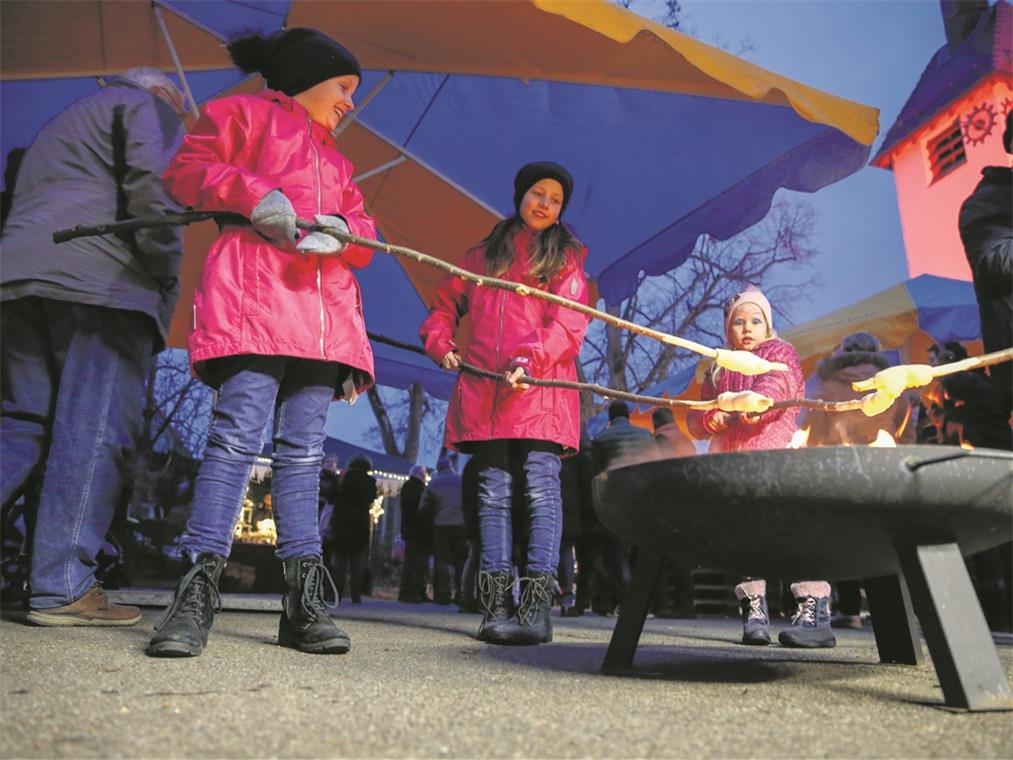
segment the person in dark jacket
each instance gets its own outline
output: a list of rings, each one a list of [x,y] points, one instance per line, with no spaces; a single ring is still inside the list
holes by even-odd
[[[481,559],[481,538],[479,528],[479,509],[478,462],[475,457],[470,457],[464,467],[462,474],[462,510],[464,515],[465,533],[468,543],[468,555],[462,574],[462,595],[458,611],[476,613],[480,612],[478,597],[478,576]]]
[[[333,514],[334,508],[340,498],[340,482],[339,457],[334,454],[328,454],[323,460],[319,478],[318,513],[318,528],[320,536],[323,560],[327,567],[334,567],[334,541],[332,533]]]
[[[453,469],[449,457],[442,456],[437,463],[437,472],[430,481],[422,497],[420,513],[430,520],[432,525],[434,556],[434,601],[441,605],[448,605],[462,598],[462,573],[468,554],[468,548],[462,504],[462,479]]]
[[[590,451],[591,443],[585,429],[582,429],[581,448],[577,454],[562,461],[560,477],[563,512],[563,522],[558,575],[558,580],[562,593],[560,603],[562,617],[576,617],[582,615],[589,597],[585,587],[589,584],[592,566],[590,546],[587,532],[588,512],[593,511],[591,484],[593,474]]]
[[[670,555],[666,555],[660,568],[652,599],[652,608],[656,617],[663,618],[695,618],[693,575],[693,564],[682,557]],[[691,456],[696,455],[696,449],[689,437],[679,429],[671,408],[659,407],[652,412],[652,425],[654,432],[654,441],[660,457]]]
[[[1013,205],[1013,170],[1008,164],[1004,166],[989,166],[982,169],[983,178],[970,196],[964,201],[959,214],[959,229],[966,257],[971,269],[979,309],[984,352],[998,351],[1013,346],[1013,223],[1010,218]],[[1013,363],[1007,362],[989,368],[1007,427],[1005,449],[1011,449],[1009,423],[1013,397]],[[1013,153],[1013,110],[1006,116],[1006,127],[1003,137],[1006,153]]]
[[[609,426],[593,439],[591,452],[595,475],[624,460],[655,456],[652,434],[647,430],[630,424],[628,405],[623,401],[614,401],[608,406]],[[612,614],[621,602],[631,580],[629,546],[603,528],[599,534],[594,551],[596,561],[595,574],[595,598],[591,601],[594,611],[602,615]]]
[[[420,502],[425,488],[426,470],[424,466],[418,464],[411,467],[408,480],[403,485],[400,492],[401,526],[401,535],[405,545],[403,567],[398,600],[409,603],[420,603],[426,600],[426,579],[427,561],[430,554],[430,529],[424,518],[419,515]]]
[[[143,390],[153,354],[162,349],[179,292],[178,274],[182,252],[181,233],[176,227],[160,227],[117,236],[88,237],[57,245],[51,235],[60,228],[176,212],[180,209],[167,195],[160,179],[183,135],[182,94],[164,74],[153,69],[133,69],[62,111],[42,129],[20,163],[11,210],[3,231],[0,276],[3,395],[0,441],[3,453],[0,481],[4,509],[32,481],[42,480],[33,544],[28,619],[38,625],[130,625],[141,619],[137,608],[110,604],[96,578],[96,558],[111,523],[140,421]]]
[[[340,495],[334,511],[333,533],[336,553],[334,580],[340,594],[343,590],[346,575],[350,574],[349,594],[353,603],[361,603],[369,551],[372,519],[370,509],[378,494],[376,479],[368,473],[372,467],[371,461],[364,455],[356,455],[341,478]]]

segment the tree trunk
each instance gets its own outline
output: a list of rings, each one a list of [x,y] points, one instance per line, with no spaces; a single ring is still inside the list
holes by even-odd
[[[403,458],[410,462],[417,461],[423,417],[426,409],[425,396],[422,386],[418,383],[413,383],[408,390],[409,396],[409,412],[407,434],[405,442]]]
[[[375,385],[369,388],[367,394],[379,428],[385,452],[390,455],[401,457],[402,454],[398,447],[396,438],[392,424],[383,402],[379,394],[378,389]]]
[[[617,327],[607,324],[605,328],[606,342],[606,364],[608,368],[608,387],[616,390],[627,391],[626,368],[628,354],[624,343],[622,331]],[[619,317],[620,313],[620,305],[607,305],[606,309],[609,314]]]

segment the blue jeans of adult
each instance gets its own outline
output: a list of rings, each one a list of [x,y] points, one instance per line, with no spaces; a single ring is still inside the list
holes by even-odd
[[[193,562],[199,554],[209,552],[229,557],[233,533],[243,505],[254,461],[261,451],[267,422],[272,422],[272,507],[277,533],[276,557],[281,560],[297,557],[322,555],[318,522],[319,473],[323,457],[324,427],[341,365],[285,356],[241,355],[214,360],[214,374],[222,380],[213,413],[205,454],[197,477],[191,514],[181,541],[182,550]]]
[[[528,541],[526,556],[526,573],[556,573],[562,526],[562,507],[559,476],[561,447],[551,442],[522,439],[501,439],[470,444],[469,449],[477,459],[479,502],[479,528],[481,540],[481,568],[486,571],[512,571],[512,511],[514,474],[523,475]]]
[[[0,371],[2,375],[2,413],[0,417],[0,446],[3,452],[0,468],[0,497],[5,508],[33,479],[42,478],[32,549],[30,607],[44,609],[70,604],[86,593],[95,581],[96,559],[120,499],[140,423],[144,385],[157,335],[153,319],[136,312],[36,297],[3,302]]]

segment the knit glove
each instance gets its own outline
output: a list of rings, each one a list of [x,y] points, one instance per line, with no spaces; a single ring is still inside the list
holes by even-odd
[[[312,232],[301,239],[296,248],[303,253],[322,254],[338,254],[347,247],[347,243],[341,241],[326,232]],[[317,214],[314,219],[317,225],[334,228],[340,232],[350,234],[350,230],[345,220],[341,216]]]
[[[279,246],[297,240],[298,236],[296,225],[297,216],[291,202],[281,190],[276,189],[271,191],[260,200],[254,208],[250,216],[250,220],[255,230],[270,242]]]

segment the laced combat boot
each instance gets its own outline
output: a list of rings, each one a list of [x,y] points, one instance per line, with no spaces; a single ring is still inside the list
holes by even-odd
[[[551,606],[556,583],[554,577],[549,573],[537,573],[529,576],[520,578],[521,590],[520,604],[518,610],[518,618],[520,633],[515,643],[529,645],[552,642]]]
[[[769,630],[769,615],[767,602],[765,581],[759,580],[742,582],[735,587],[735,595],[739,601],[743,625],[742,643],[749,645],[768,645],[771,641]]]
[[[180,581],[173,598],[162,619],[155,627],[156,632],[150,641],[146,651],[148,655],[160,657],[183,657],[200,655],[206,647],[208,635],[216,614],[221,611],[221,601],[218,589],[220,577],[226,565],[226,558],[212,553],[201,553]]]
[[[478,579],[480,603],[484,616],[477,634],[477,639],[494,644],[514,644],[520,633],[520,628],[514,618],[514,606],[511,591],[510,573],[503,571],[480,571]]]
[[[827,582],[809,582],[792,583],[791,590],[798,606],[797,611],[792,620],[792,626],[779,634],[779,641],[783,646],[798,648],[832,648],[836,646],[836,639],[831,627],[830,600],[830,586]]]
[[[338,592],[330,574],[318,555],[283,560],[285,587],[283,599],[283,611],[279,624],[278,641],[279,645],[314,654],[341,654],[350,651],[349,635],[333,622],[325,602],[325,586],[330,589],[334,601],[338,601]]]

